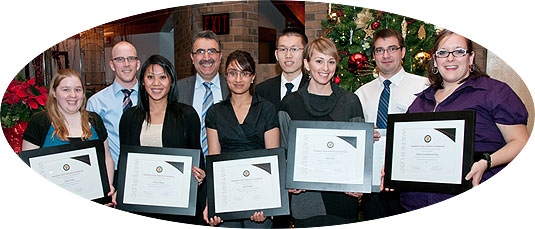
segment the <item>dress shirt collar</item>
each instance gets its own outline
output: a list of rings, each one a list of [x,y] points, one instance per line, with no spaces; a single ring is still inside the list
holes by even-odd
[[[112,84],[113,92],[114,92],[116,96],[117,94],[124,95],[124,93],[120,90],[125,89],[132,89],[135,90],[131,93],[137,93],[138,91],[138,87],[139,81],[136,80],[136,84],[131,88],[125,88],[118,83],[117,80],[114,80],[114,83]]]
[[[406,73],[402,67],[401,70],[397,73],[388,79],[389,81],[390,79],[391,83],[397,87],[400,85],[404,78],[406,74]],[[382,83],[387,79],[380,74],[379,75],[379,81],[381,85],[385,85]]]
[[[204,88],[203,83],[204,82],[205,82],[200,76],[197,72],[196,74],[195,89],[200,89],[201,87]],[[215,88],[220,89],[220,82],[219,73],[217,73],[215,77],[209,82],[212,82],[213,83],[212,88]]]
[[[289,82],[293,84],[296,89],[298,88],[301,81],[303,75],[302,72],[294,79],[292,81],[288,81],[284,75],[285,75],[284,71],[282,74],[281,72],[281,85],[284,85]],[[292,91],[294,91],[293,89]]]

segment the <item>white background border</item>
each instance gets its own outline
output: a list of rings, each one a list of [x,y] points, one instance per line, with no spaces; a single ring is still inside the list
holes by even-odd
[[[173,0],[143,1],[136,0],[128,1],[94,0],[88,1],[49,0],[45,1],[18,1],[4,1],[0,10],[1,31],[0,54],[0,91],[3,93],[16,73],[37,55],[53,45],[75,34],[98,25],[117,19],[136,14],[164,8],[173,7],[185,2]],[[412,1],[390,1],[381,0],[343,1],[339,0],[335,3],[350,4],[396,13],[426,21],[455,31],[477,42],[490,50],[510,65],[523,79],[533,92],[532,64],[530,59],[534,32],[532,26],[534,8],[529,1],[512,0],[502,4],[497,1],[475,1],[459,0],[437,1],[422,0]],[[76,226],[84,228],[142,226],[164,228],[178,226],[175,224],[136,216],[92,203],[58,187],[43,179],[19,160],[8,145],[3,136],[0,140],[2,150],[0,157],[0,180],[3,184],[0,190],[1,216],[0,224],[3,228],[19,226],[27,228],[31,227]],[[532,224],[532,207],[535,203],[532,192],[534,185],[530,171],[535,160],[531,151],[535,146],[531,138],[525,149],[508,167],[488,182],[455,198],[415,212],[358,224],[359,228],[390,227],[395,226],[419,228],[432,226],[442,228],[477,226],[483,228],[514,228]],[[187,1],[191,4],[207,1]]]

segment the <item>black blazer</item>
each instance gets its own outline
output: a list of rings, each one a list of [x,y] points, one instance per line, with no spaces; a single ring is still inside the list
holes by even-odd
[[[167,106],[163,124],[162,137],[162,143],[164,147],[178,148],[199,149],[200,157],[199,167],[205,171],[205,163],[200,144],[200,120],[194,108],[188,105],[181,103],[175,103]],[[137,105],[125,111],[122,116],[119,125],[120,141],[121,145],[131,145],[140,146],[140,135],[143,122],[145,117]],[[204,225],[202,218],[202,213],[206,203],[206,195],[207,193],[206,186],[204,183],[199,188],[197,198],[197,203],[196,216],[180,216],[157,214],[140,214],[147,216],[172,221],[193,224],[197,224]]]
[[[260,96],[274,104],[277,111],[280,110],[281,106],[281,99],[280,94],[281,86],[280,88],[281,80],[282,75],[278,75],[262,82],[255,86],[255,93]],[[303,87],[303,86],[308,79],[304,74],[303,74],[302,78],[299,84],[299,88]]]

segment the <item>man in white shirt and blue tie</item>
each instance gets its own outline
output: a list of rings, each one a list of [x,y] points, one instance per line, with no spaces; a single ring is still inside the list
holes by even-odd
[[[402,66],[402,61],[405,55],[406,51],[403,37],[399,31],[392,29],[385,29],[376,32],[370,44],[379,74],[378,78],[358,88],[355,93],[360,99],[363,109],[366,122],[371,122],[375,123],[378,129],[386,129],[387,120],[388,114],[405,113],[416,97],[416,94],[428,87],[428,79],[423,77],[411,74],[405,72]],[[363,197],[363,209],[365,220],[370,220],[390,216],[400,213],[401,209],[399,205],[399,193],[395,192],[383,192],[379,193],[365,194]],[[374,152],[374,154],[378,153],[384,155],[384,152]],[[386,133],[386,131],[378,131]],[[382,144],[378,142],[374,144]]]

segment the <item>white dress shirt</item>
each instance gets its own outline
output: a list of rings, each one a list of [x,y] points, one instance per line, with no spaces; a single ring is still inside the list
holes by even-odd
[[[405,113],[416,97],[415,94],[419,93],[429,86],[429,82],[427,78],[408,73],[401,69],[398,73],[389,79],[392,82],[390,86],[390,96],[388,114]],[[383,82],[387,79],[380,75],[380,77],[362,86],[355,91],[355,93],[359,98],[362,105],[365,119],[366,122],[371,122],[376,123],[379,99],[384,87]]]
[[[196,78],[194,92],[193,101],[192,105],[196,111],[199,116],[199,119],[202,120],[202,101],[203,101],[206,90],[204,86],[203,87],[203,82],[206,82],[197,74],[196,73]],[[212,80],[213,85],[211,87],[213,98],[214,104],[219,102],[223,100],[222,95],[221,87],[220,82],[219,73],[217,73],[217,74]]]
[[[287,83],[289,82],[293,84],[294,85],[292,89],[291,88],[291,92],[295,92],[299,89],[299,85],[301,81],[303,75],[301,72],[298,77],[291,81],[289,81],[285,78],[284,73],[284,71],[281,75],[280,96],[281,100],[283,99],[286,94],[287,89],[286,84]]]

